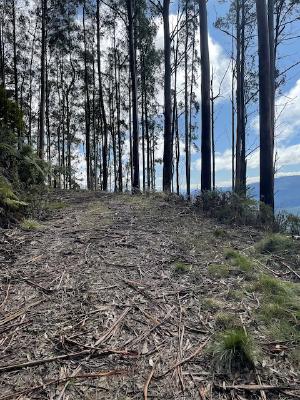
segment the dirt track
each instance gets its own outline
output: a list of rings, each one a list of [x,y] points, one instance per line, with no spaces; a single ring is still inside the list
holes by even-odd
[[[219,311],[234,310],[248,329],[255,329],[249,310],[256,305],[256,299],[251,297],[238,300],[229,299],[232,292],[240,287],[243,277],[237,276],[226,279],[214,279],[207,272],[207,266],[212,263],[222,263],[224,259],[224,248],[248,249],[260,237],[255,231],[227,229],[228,237],[216,238],[213,233],[217,226],[211,221],[196,214],[181,201],[154,196],[137,196],[105,194],[97,195],[83,192],[63,197],[66,207],[53,212],[38,231],[28,232],[17,229],[1,232],[3,256],[0,260],[1,275],[0,290],[0,399],[115,399],[124,400],[149,398],[154,399],[263,399],[261,392],[236,392],[224,391],[218,387],[225,379],[228,384],[234,383],[228,377],[212,374],[208,350],[215,330],[215,314]],[[299,376],[286,360],[274,360],[267,355],[267,365],[258,370],[259,376],[249,373],[235,378],[234,384],[250,384],[257,383],[282,385],[299,383]],[[267,399],[292,398],[287,395],[269,392]],[[180,262],[192,269],[182,274],[176,268]],[[276,362],[276,371],[271,372]]]

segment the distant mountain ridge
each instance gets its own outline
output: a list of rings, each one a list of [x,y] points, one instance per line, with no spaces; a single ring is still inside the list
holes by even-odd
[[[300,214],[300,176],[292,176],[280,177],[275,179],[275,206],[277,210],[285,210],[292,213]],[[259,198],[259,183],[250,184],[251,192],[255,198]]]

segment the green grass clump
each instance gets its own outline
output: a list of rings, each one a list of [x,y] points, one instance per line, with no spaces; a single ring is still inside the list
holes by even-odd
[[[225,238],[229,235],[227,233],[224,229],[218,228],[216,229],[215,229],[213,233],[216,238]]]
[[[270,296],[274,296],[278,297],[278,301],[282,296],[287,296],[291,295],[292,289],[291,283],[283,281],[266,274],[261,274],[259,278],[258,282],[255,283],[254,288],[257,291],[259,291],[266,295]]]
[[[191,269],[191,265],[183,263],[184,262],[176,262],[174,265],[174,274],[177,275],[183,275],[189,273]]]
[[[204,298],[202,301],[203,308],[204,308],[211,311],[215,311],[221,308],[222,305],[220,301],[214,298]]]
[[[274,340],[300,340],[299,326],[297,326],[297,321],[299,321],[300,311],[300,305],[299,286],[293,283],[284,281],[262,273],[258,281],[254,286],[254,290],[259,291],[262,295],[261,307],[257,311],[258,320],[264,321],[267,334]]]
[[[268,323],[266,327],[267,329],[267,333],[270,337],[273,340],[277,341],[286,340],[291,341],[295,341],[299,342],[300,338],[299,330],[295,325],[290,322],[286,320],[276,320],[273,322]]]
[[[217,278],[224,278],[229,276],[231,271],[231,267],[225,264],[210,264],[208,267],[208,271],[209,275],[210,275]]]
[[[66,208],[68,206],[65,202],[59,201],[55,201],[57,202],[52,202],[48,204],[48,209],[51,210],[58,210]]]
[[[257,251],[263,254],[270,253],[279,253],[285,251],[290,250],[294,247],[294,243],[292,238],[281,234],[272,234],[263,239],[259,242],[257,243],[256,247]]]
[[[215,317],[215,323],[217,327],[218,328],[223,330],[226,329],[230,329],[236,326],[237,320],[235,315],[231,313],[223,312],[218,312]]]
[[[230,299],[238,301],[240,301],[244,298],[245,298],[246,293],[245,290],[230,290],[227,295],[227,298]]]
[[[235,327],[218,335],[213,345],[213,363],[218,369],[231,372],[242,370],[246,368],[253,369],[255,364],[255,360],[252,341],[247,333],[240,327]]]
[[[32,219],[24,219],[21,223],[20,225],[22,229],[27,230],[37,230],[42,228],[42,226],[36,221]]]
[[[241,271],[246,272],[251,272],[253,269],[253,264],[249,258],[232,249],[228,249],[227,251],[226,249],[225,255],[226,259],[230,260],[233,266],[234,266],[240,269]]]

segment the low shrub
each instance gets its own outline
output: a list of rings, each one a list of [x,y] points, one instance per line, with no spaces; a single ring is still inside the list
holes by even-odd
[[[263,254],[268,253],[281,253],[288,250],[292,249],[294,246],[294,242],[292,238],[285,235],[284,235],[277,233],[278,234],[273,234],[266,237],[259,242],[256,246],[257,251],[258,251]]]

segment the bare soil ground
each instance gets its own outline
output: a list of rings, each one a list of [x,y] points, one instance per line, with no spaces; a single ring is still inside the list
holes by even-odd
[[[253,229],[220,227],[212,220],[206,218],[182,201],[157,195],[139,196],[77,192],[52,194],[53,200],[65,202],[42,222],[42,229],[27,231],[18,228],[0,231],[0,399],[116,399],[120,400],[147,399],[300,399],[300,374],[297,365],[289,356],[297,350],[297,344],[291,340],[273,342],[255,318],[255,311],[259,304],[259,296],[249,290],[241,290],[250,286],[251,277],[238,272],[225,277],[212,275],[209,265],[226,263],[224,252],[226,248],[234,248],[245,254],[252,254],[254,245],[263,235]],[[233,313],[262,350],[255,370],[231,373],[213,368],[211,352],[216,332],[220,329],[216,316],[228,312]],[[282,276],[288,280],[296,280],[295,274],[279,262],[257,259],[256,270]]]

